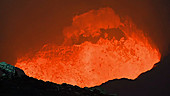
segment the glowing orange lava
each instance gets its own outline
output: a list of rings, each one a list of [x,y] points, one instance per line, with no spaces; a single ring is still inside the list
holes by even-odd
[[[73,20],[72,25],[65,28],[63,31],[65,37],[64,41],[62,45],[58,46],[54,44],[47,44],[40,50],[36,53],[29,56],[25,56],[17,60],[16,66],[24,70],[27,75],[35,78],[58,83],[68,83],[73,85],[77,85],[81,87],[89,86],[88,87],[99,85],[109,80],[116,79],[125,78],[134,79],[138,77],[142,73],[152,69],[155,63],[159,62],[160,58],[160,54],[156,47],[148,41],[149,38],[144,35],[142,30],[138,30],[132,22],[127,18],[122,18],[118,15],[110,8],[102,8],[98,10],[92,10],[88,12],[74,17]]]

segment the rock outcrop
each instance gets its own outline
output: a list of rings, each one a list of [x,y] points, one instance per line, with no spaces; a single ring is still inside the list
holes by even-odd
[[[25,74],[22,70],[18,68],[8,64],[4,62],[1,62],[0,65],[0,88],[1,88],[0,92],[0,96],[116,96],[114,95],[106,95],[102,93],[102,92],[95,88],[81,88],[77,86],[73,86],[68,84],[62,83],[64,84],[57,84],[50,82],[43,82],[45,81],[34,79],[36,78],[29,77],[26,75]]]
[[[137,79],[133,80],[129,80],[124,78],[125,79],[119,79],[111,80],[105,83],[100,86],[96,87],[97,88],[102,88],[105,92],[109,94],[113,93],[117,93],[118,95],[119,96],[170,96],[170,68],[170,53],[169,55],[163,58],[162,59],[161,61],[156,64],[155,63],[155,67],[149,71],[146,72],[140,75]]]
[[[4,62],[0,62],[0,77],[3,78],[10,78],[17,77],[21,77],[25,75],[24,71],[16,67],[11,65]]]

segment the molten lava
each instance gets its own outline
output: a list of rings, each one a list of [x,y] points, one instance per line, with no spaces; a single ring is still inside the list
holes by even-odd
[[[18,59],[16,66],[24,70],[27,75],[35,78],[40,79],[47,81],[51,81],[57,83],[68,83],[73,85],[77,85],[81,87],[85,87],[85,86],[89,87],[99,85],[109,80],[115,79],[126,78],[133,79],[137,78],[140,74],[153,68],[153,65],[158,62],[159,62],[160,58],[160,54],[154,45],[149,42],[149,38],[144,35],[142,30],[137,29],[135,25],[127,18],[123,18],[118,15],[110,8],[103,8],[96,10],[92,10],[83,14],[74,17],[73,20],[72,25],[67,27],[62,31],[65,37],[64,41],[62,45],[58,46],[54,44],[48,44],[44,45],[42,49],[35,53],[28,56],[27,55],[23,57]]]

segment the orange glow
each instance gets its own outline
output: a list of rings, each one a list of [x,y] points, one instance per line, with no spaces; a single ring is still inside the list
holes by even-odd
[[[25,56],[17,60],[16,66],[24,70],[27,75],[32,77],[46,81],[50,81],[58,83],[68,83],[73,85],[77,85],[81,87],[85,87],[85,86],[89,87],[99,85],[109,80],[116,79],[124,78],[133,79],[137,78],[140,74],[149,70],[153,68],[154,64],[160,61],[160,54],[156,47],[148,41],[149,38],[144,35],[142,30],[137,29],[135,25],[127,18],[123,18],[118,15],[110,8],[102,8],[98,10],[92,10],[83,14],[74,17],[73,20],[72,25],[67,27],[62,31],[65,37],[64,41],[62,45],[58,46],[54,44],[47,44],[43,46],[43,48],[36,53],[29,56]]]

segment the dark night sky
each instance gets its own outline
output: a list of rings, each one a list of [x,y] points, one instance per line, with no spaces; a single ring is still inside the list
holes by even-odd
[[[62,1],[56,0],[0,0],[0,58],[0,62],[4,61],[11,64],[16,64],[16,57],[22,56],[26,53],[31,50],[37,50],[42,47],[46,43],[51,42],[59,44],[63,41],[62,29],[67,26],[70,25],[74,16],[88,11],[92,9],[95,9],[103,7],[110,7],[114,9],[116,13],[122,16],[129,16],[137,26],[137,27],[141,29],[151,37],[153,41],[158,47],[160,50],[162,55],[166,55],[168,52],[168,47],[170,44],[170,1],[168,0],[60,0]]]

